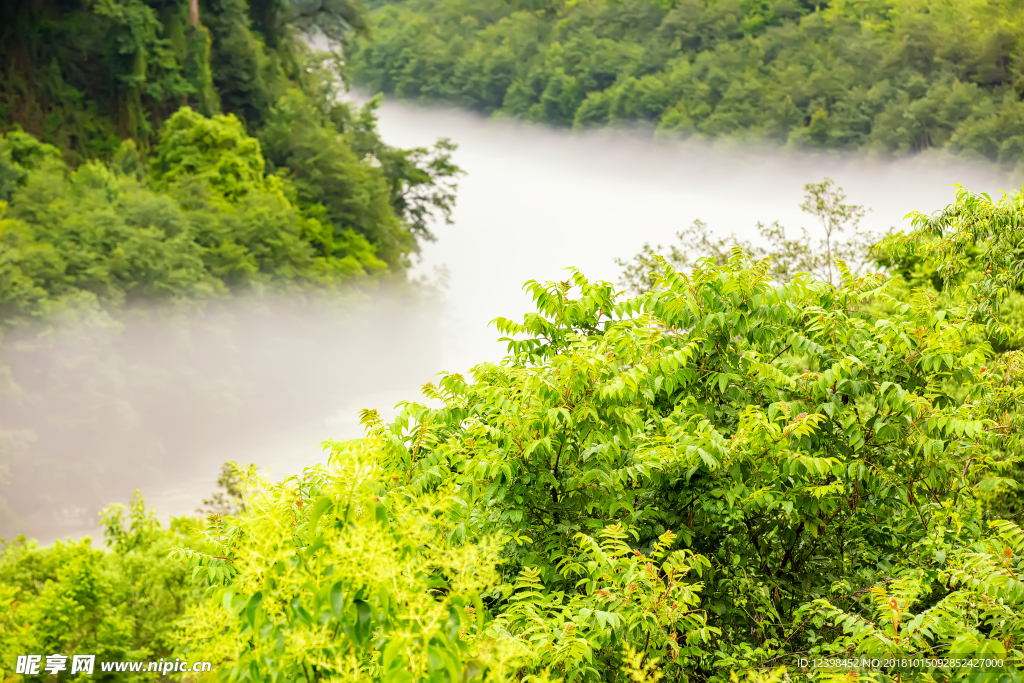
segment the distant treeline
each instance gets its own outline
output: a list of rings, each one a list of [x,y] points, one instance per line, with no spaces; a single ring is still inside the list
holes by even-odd
[[[887,154],[903,154],[934,148],[1015,165],[1024,160],[1024,60],[1021,55],[1023,6],[994,0],[540,0],[399,0],[376,3],[371,15],[371,37],[356,41],[349,61],[354,77],[367,87],[409,98],[448,102],[486,112],[579,129],[610,124],[647,124],[664,133],[710,137],[728,136],[766,139],[801,147],[864,149]]]

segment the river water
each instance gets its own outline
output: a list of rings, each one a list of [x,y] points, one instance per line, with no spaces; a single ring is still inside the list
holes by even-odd
[[[978,191],[996,192],[1020,186],[990,167],[931,156],[889,161],[827,154],[811,155],[737,145],[657,141],[641,131],[576,134],[506,121],[488,120],[463,112],[386,100],[379,110],[379,128],[386,142],[399,147],[429,146],[444,136],[459,145],[454,160],[467,173],[461,180],[452,225],[435,225],[436,241],[424,245],[413,274],[442,285],[442,304],[437,310],[389,308],[387,313],[365,316],[356,328],[292,328],[271,334],[239,332],[253,350],[250,371],[256,387],[268,366],[294,379],[288,385],[302,387],[301,418],[239,433],[174,442],[182,453],[164,452],[165,463],[186,458],[191,465],[178,471],[167,467],[145,479],[144,494],[162,517],[190,513],[213,488],[219,464],[228,458],[256,463],[275,477],[294,472],[325,457],[316,445],[325,439],[359,437],[358,409],[375,407],[388,416],[398,401],[418,399],[418,387],[442,370],[463,371],[480,361],[500,359],[503,350],[489,321],[498,316],[519,317],[531,307],[521,287],[526,280],[565,280],[564,268],[574,266],[593,279],[618,280],[617,258],[630,258],[647,242],[668,244],[676,231],[701,218],[714,230],[754,239],[756,223],[778,221],[792,230],[814,225],[799,209],[804,184],[832,177],[852,201],[871,209],[862,225],[876,231],[904,228],[903,216],[913,210],[934,211],[954,200],[954,182]],[[44,541],[93,531],[92,522],[60,509],[27,529]],[[173,415],[186,395],[169,389],[160,404],[161,414]],[[133,482],[124,480],[108,495],[125,500]],[[288,364],[274,359],[297,355],[308,362]],[[264,392],[278,392],[281,386],[268,383]],[[195,428],[171,424],[170,431]]]

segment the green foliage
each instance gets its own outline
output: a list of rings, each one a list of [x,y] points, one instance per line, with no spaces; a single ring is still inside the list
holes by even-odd
[[[202,299],[276,282],[279,286],[337,286],[352,279],[382,272],[386,267],[366,240],[351,231],[339,235],[331,255],[319,255],[311,242],[326,230],[317,218],[305,216],[286,196],[287,185],[275,176],[264,176],[259,144],[228,117],[207,119],[185,108],[169,120],[168,130],[162,137],[154,164],[155,191],[135,174],[121,171],[133,153],[131,146],[109,166],[92,161],[72,171],[65,167],[57,150],[16,132],[0,139],[0,147],[12,149],[11,158],[25,161],[14,166],[20,180],[0,221],[0,238],[5,246],[0,283],[0,319],[8,325],[92,301],[115,309],[128,303],[164,299]]]
[[[838,651],[892,659],[976,657],[1020,661],[1022,654],[1019,644],[1024,631],[1020,606],[1022,599],[1021,585],[1017,579],[1024,536],[1019,527],[1009,521],[990,522],[994,535],[966,546],[947,544],[932,551],[942,569],[935,571],[909,570],[869,590],[874,620],[835,608],[825,600],[816,600],[812,607],[843,629],[843,636],[833,641],[832,647]],[[899,671],[912,675],[949,676],[953,679],[964,678],[964,672],[951,667],[925,666],[890,668],[890,674]],[[929,594],[936,579],[952,589],[936,602]],[[915,612],[914,606],[921,603],[928,608]]]
[[[334,233],[324,234],[317,245],[325,254],[336,250],[335,239],[343,240],[342,230],[357,231],[378,245],[391,262],[415,248],[413,233],[403,224],[391,203],[389,187],[380,169],[363,162],[358,155],[360,151],[351,136],[340,134],[318,110],[310,106],[302,93],[293,90],[272,109],[260,137],[275,168],[282,169],[293,184],[300,204],[310,207],[310,214],[322,216],[324,220],[337,227]]]
[[[70,5],[55,2],[9,3],[3,7],[0,64],[6,77],[0,84],[0,120],[5,127],[18,122],[31,133],[68,151],[76,162],[83,158],[108,157],[116,150],[119,137],[132,137],[146,144],[165,118],[187,103],[208,116],[222,107],[255,124],[280,93],[282,84],[293,78],[302,58],[287,26],[304,16],[307,29],[318,19],[334,26],[342,14],[361,26],[360,14],[332,3],[309,15],[295,12],[298,3],[236,0],[213,0],[201,3],[188,0],[93,0]],[[265,47],[259,28],[267,30],[273,49]]]
[[[298,31],[321,32],[336,40],[366,26],[360,5],[348,2],[308,3],[274,0],[212,0],[194,5],[188,0],[94,0],[73,9],[54,3],[15,3],[0,10],[4,25],[0,61],[7,79],[0,79],[0,132],[20,127],[39,140],[57,147],[74,168],[96,158],[107,164],[123,156],[121,138],[130,138],[151,166],[154,189],[164,193],[180,175],[205,179],[209,187],[234,203],[264,181],[265,170],[296,183],[281,189],[302,211],[305,223],[291,229],[313,244],[319,259],[346,261],[340,271],[328,266],[320,279],[351,276],[381,258],[393,272],[400,273],[419,239],[429,238],[427,223],[434,214],[447,219],[454,202],[454,178],[461,171],[449,161],[453,147],[444,140],[435,151],[392,149],[379,140],[371,113],[354,113],[336,98],[343,72],[337,59],[325,61],[307,46]],[[9,200],[14,184],[21,182],[5,153],[0,151],[0,200]],[[244,281],[254,273],[234,273]]]
[[[76,162],[97,156],[108,157],[116,151],[120,136],[146,140],[164,117],[188,101],[208,113],[217,107],[209,69],[209,35],[206,29],[188,22],[188,2],[148,3],[137,0],[97,0],[69,5],[53,2],[6,3],[1,11],[0,64],[5,77],[0,80],[0,125],[5,129],[18,122],[31,133],[68,151]]]
[[[977,194],[959,186],[956,203],[930,216],[917,212],[911,214],[914,233],[894,237],[886,246],[890,256],[897,258],[914,254],[937,263],[937,272],[945,280],[952,280],[969,268],[984,265],[984,276],[977,281],[963,284],[963,290],[968,298],[986,302],[979,305],[979,314],[992,313],[993,323],[998,322],[997,307],[1010,290],[1024,282],[1024,268],[1019,257],[1021,238],[1017,233],[1024,208],[1024,196],[1020,193],[1004,194],[998,201],[985,194]]]
[[[237,119],[232,115],[207,118],[187,108],[183,108],[169,118],[162,129],[152,164],[152,177],[156,184],[167,184],[187,175],[207,181],[208,185],[229,200],[236,200],[244,196],[264,182],[264,162],[258,141],[248,136]]]
[[[839,262],[841,288],[800,273],[783,285],[771,284],[769,261],[751,262],[738,247],[724,264],[702,259],[687,275],[664,264],[656,287],[630,299],[573,271],[566,283],[527,284],[538,308],[520,323],[497,319],[510,351],[502,363],[476,366],[470,379],[451,374],[423,390],[433,407],[408,402],[390,425],[364,412],[369,440],[332,445],[333,470],[313,470],[276,488],[257,483],[238,518],[209,522],[208,537],[222,545],[214,551],[183,550],[197,575],[223,589],[196,612],[188,641],[221,663],[225,678],[270,670],[273,647],[282,659],[281,676],[345,675],[355,678],[464,680],[478,671],[489,680],[619,681],[624,680],[729,680],[733,671],[768,670],[797,656],[850,653],[869,641],[888,654],[994,654],[1019,667],[1019,528],[999,521],[988,539],[982,493],[1017,456],[1012,446],[1020,404],[1018,351],[996,356],[973,302],[937,307],[925,291],[903,299],[905,284],[875,275],[855,277]],[[469,599],[453,587],[430,598],[442,614],[458,598],[463,609],[434,659],[405,639],[417,637],[378,592],[383,582],[411,596],[398,603],[419,611],[427,575],[451,584],[467,564],[501,572],[473,585],[480,624],[466,627]],[[358,639],[359,609],[331,610],[329,597],[340,563],[353,562],[361,547],[368,561],[343,572],[339,594],[365,600],[369,637]],[[406,571],[367,544],[385,532],[391,549],[417,538]],[[408,525],[411,508],[438,499],[429,524]],[[455,564],[482,547],[491,548],[491,559]],[[405,663],[391,666],[395,652],[407,652]],[[249,637],[256,648],[238,648]]]
[[[669,629],[695,629],[693,641],[700,640],[704,619],[696,606],[700,585],[685,581],[686,574],[707,568],[707,561],[687,551],[670,551],[675,536],[667,532],[647,556],[629,549],[621,526],[603,530],[601,542],[582,534],[576,539],[578,552],[566,569],[589,585],[588,596],[545,592],[536,569],[525,569],[513,584],[499,586],[497,543],[485,537],[469,544],[454,537],[449,512],[458,501],[448,490],[415,495],[395,490],[384,496],[377,439],[362,443],[332,444],[332,471],[315,468],[275,486],[250,477],[245,510],[235,518],[207,520],[206,532],[214,551],[181,550],[196,577],[221,588],[190,614],[186,632],[187,655],[225,662],[221,674],[228,680],[277,671],[337,677],[341,680],[469,680],[481,673],[496,681],[522,668],[599,675],[593,653],[614,641],[617,631],[672,644],[676,656],[693,648],[669,638]],[[505,594],[510,608],[492,620],[481,598]],[[256,648],[238,649],[244,638],[251,638]],[[613,604],[615,599],[636,604],[624,609]]]
[[[1020,463],[1021,351],[996,352],[1000,304],[1019,283],[1015,239],[992,227],[1015,221],[1016,196],[997,202],[963,193],[958,203],[884,244],[895,264],[910,253],[951,275],[971,248],[984,270],[942,294],[875,274],[857,277],[839,260],[839,287],[804,273],[773,283],[770,260],[753,261],[737,246],[723,263],[706,257],[684,273],[663,262],[654,286],[631,298],[573,271],[565,282],[527,283],[538,309],[519,322],[496,320],[509,345],[506,358],[423,387],[430,404],[405,403],[390,424],[364,411],[367,439],[328,445],[330,462],[274,485],[232,465],[220,480],[236,503],[203,521],[196,536],[181,539],[173,555],[196,585],[177,636],[175,655],[214,661],[217,680],[544,681],[715,681],[850,680],[849,672],[777,670],[800,656],[857,655],[1004,658],[1010,673],[1023,667],[1020,577],[1024,536],[1018,524],[993,515],[992,495]],[[144,551],[158,529],[137,500],[128,521],[117,511],[106,514],[111,554],[102,556],[87,546],[54,546],[68,570]],[[857,214],[826,183],[808,187],[824,222]],[[866,679],[962,680],[969,670],[904,670],[861,672]],[[90,623],[117,625],[110,589],[93,602],[109,606]],[[38,639],[49,632],[40,626],[0,632]]]
[[[533,651],[526,668],[556,673],[566,680],[602,680],[610,658],[604,653],[624,642],[623,670],[630,665],[628,653],[642,644],[640,668],[657,666],[659,657],[651,658],[649,649],[669,655],[676,664],[690,664],[710,637],[720,635],[719,629],[706,626],[703,610],[699,608],[702,584],[686,581],[689,573],[699,577],[710,565],[707,559],[686,550],[670,551],[676,536],[668,531],[653,545],[649,556],[628,546],[629,534],[617,523],[600,531],[600,541],[585,534],[577,534],[575,552],[563,558],[562,574],[577,579],[577,586],[586,587],[582,592],[546,591],[537,567],[524,568],[513,585],[504,588],[505,608],[495,620],[491,632],[528,642]]]
[[[454,201],[454,187],[434,184],[434,179],[459,172],[448,160],[451,147],[443,145],[433,157],[425,150],[390,150],[376,139],[369,109],[360,114],[358,134],[345,136],[319,122],[289,120],[283,112],[310,112],[298,93],[293,99],[284,98],[272,115],[280,121],[268,127],[265,136],[274,155],[294,165],[275,164],[280,175],[266,175],[260,141],[248,135],[234,116],[205,117],[185,107],[169,118],[154,149],[149,175],[133,144],[127,141],[107,165],[93,160],[73,170],[64,165],[58,150],[16,130],[0,138],[0,193],[9,200],[0,213],[0,239],[5,246],[0,283],[0,326],[92,301],[117,307],[131,301],[202,299],[271,285],[281,288],[335,287],[385,274],[391,264],[400,269],[405,255],[416,246],[413,235],[428,235],[425,224],[434,209],[447,215]],[[360,160],[353,151],[353,140],[384,157],[394,174]]]
[[[631,530],[635,550],[649,548],[668,529],[712,563],[701,606],[723,638],[717,650],[706,646],[664,665],[711,676],[725,668],[755,666],[827,643],[828,628],[795,618],[804,603],[873,585],[913,547],[928,538],[952,508],[973,519],[978,509],[968,489],[990,467],[975,445],[1000,438],[993,418],[1018,399],[1001,384],[1016,375],[1013,358],[992,359],[992,350],[963,311],[936,311],[925,296],[904,303],[890,298],[889,285],[877,277],[854,279],[845,271],[842,290],[800,275],[779,288],[769,285],[768,263],[750,264],[738,250],[726,265],[701,261],[689,276],[665,268],[661,288],[631,300],[617,300],[610,286],[573,275],[569,283],[529,284],[539,309],[520,324],[498,319],[499,330],[511,335],[510,356],[501,364],[476,367],[472,382],[450,375],[426,394],[445,406],[436,410],[411,403],[391,426],[371,423],[372,433],[387,441],[388,465],[400,490],[426,491],[450,481],[459,483],[458,532],[469,540],[484,530],[505,529],[511,569],[534,567],[549,592],[588,595],[594,588],[571,571],[575,537],[621,523]],[[666,642],[637,643],[624,632],[615,635],[652,656],[667,657]],[[605,649],[595,654],[595,671],[616,671],[622,664]],[[947,383],[971,384],[973,400],[958,400],[947,393]],[[702,628],[669,633],[695,646]],[[888,302],[891,315],[872,314],[879,301]],[[579,631],[605,627],[594,618]]]
[[[441,0],[402,0],[374,3],[370,37],[355,39],[350,62],[354,78],[371,88],[413,99],[441,100],[487,112],[576,128],[639,123],[670,135],[755,137],[808,148],[866,149],[891,155],[936,148],[1016,166],[1024,157],[1019,131],[1022,115],[1021,7],[994,0],[914,0],[829,2],[698,0],[539,0],[532,2]]]
[[[17,681],[23,677],[14,675],[16,655],[30,653],[93,654],[102,660],[153,660],[174,655],[177,623],[186,605],[199,597],[183,565],[169,557],[169,550],[191,540],[185,523],[178,519],[165,528],[157,522],[137,492],[128,508],[115,504],[103,512],[108,551],[92,547],[90,540],[59,542],[45,549],[23,538],[4,544],[0,559],[0,678]],[[101,673],[97,668],[95,680],[151,680],[151,674]]]
[[[1002,493],[1019,478],[1022,387],[1019,344],[1021,198],[959,194],[957,203],[889,240],[885,257],[898,277],[858,276],[844,263],[842,229],[856,229],[861,211],[827,180],[809,187],[804,209],[820,220],[825,241],[788,237],[779,225],[763,228],[776,263],[695,229],[703,261],[679,246],[668,265],[649,248],[635,264],[634,297],[572,271],[566,282],[527,284],[538,309],[519,322],[496,320],[509,345],[508,357],[424,387],[429,404],[405,403],[391,424],[365,412],[366,440],[331,444],[330,463],[274,485],[231,467],[195,536],[182,520],[163,530],[139,500],[105,514],[109,552],[81,543],[8,544],[0,560],[2,679],[19,651],[89,652],[114,659],[184,656],[215,661],[217,678],[232,680],[529,681],[755,680],[803,679],[774,668],[795,658],[871,649],[886,654],[994,654],[1021,668],[1021,538],[1018,510]],[[71,9],[46,2],[3,7],[0,156],[0,324],[9,331],[65,311],[109,321],[146,300],[200,301],[268,288],[333,288],[400,270],[435,216],[448,217],[454,196],[451,148],[392,150],[375,134],[375,101],[358,112],[335,101],[339,66],[310,56],[289,27],[317,28],[337,39],[364,24],[356,4],[229,0],[198,3],[99,0]],[[1019,163],[1019,8],[988,2],[702,2],[465,2],[410,0],[374,10],[375,43],[360,38],[351,57],[359,78],[381,89],[574,127],[639,120],[683,135],[762,135],[796,145],[877,149],[896,153],[934,147]],[[26,461],[28,434],[3,432],[3,465]]]
[[[445,513],[454,500],[444,491],[430,496],[381,496],[380,470],[368,450],[336,447],[331,470],[319,466],[274,485],[250,478],[245,511],[234,518],[208,520],[204,530],[214,551],[207,553],[185,548],[176,553],[186,558],[197,580],[214,586],[211,597],[189,610],[182,647],[188,656],[222,663],[221,680],[294,680],[303,677],[344,681],[469,681],[482,671],[480,635],[483,629],[481,594],[497,582],[495,543],[488,541],[456,545],[446,542]]]
[[[950,306],[959,302],[976,321],[984,323],[986,333],[996,349],[1005,352],[1007,367],[1013,367],[1024,340],[1022,336],[1021,293],[1024,288],[1017,256],[1018,240],[1012,227],[1019,219],[1021,198],[1017,192],[996,200],[959,187],[956,203],[930,216],[918,213],[912,215],[916,230],[908,235],[895,235],[880,246],[883,259],[894,266],[902,277],[912,285],[939,290],[933,295],[941,306]],[[1018,430],[1020,422],[1015,406],[1017,390],[1012,382],[998,392],[1005,399],[1004,410],[998,421],[1006,436],[991,455],[1000,465],[997,475],[988,480],[982,494],[988,509],[997,517],[1023,522],[1024,505],[1021,496],[1024,468],[1017,455],[1021,446]]]
[[[274,165],[280,175],[268,175],[259,140],[248,135],[234,115],[206,117],[186,107],[169,118],[161,131],[147,175],[145,164],[129,140],[107,165],[94,160],[72,170],[64,165],[59,150],[16,129],[0,139],[0,193],[8,199],[0,234],[6,249],[0,286],[0,324],[8,324],[93,300],[118,307],[131,300],[200,299],[271,284],[281,287],[332,287],[387,272],[389,262],[401,269],[405,254],[415,248],[414,234],[427,235],[426,221],[435,208],[447,215],[454,201],[453,186],[435,184],[435,178],[457,174],[444,145],[433,158],[424,150],[391,150],[377,139],[369,109],[356,118],[343,106],[335,112],[355,132],[345,136],[322,117],[310,119],[316,109],[297,91],[274,108],[265,137],[278,163]],[[369,149],[388,161],[388,170],[357,158],[353,145]],[[380,260],[377,244],[388,262]]]

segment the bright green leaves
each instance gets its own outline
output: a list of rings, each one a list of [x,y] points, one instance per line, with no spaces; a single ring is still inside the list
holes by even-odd
[[[88,538],[76,542],[58,541],[45,549],[23,538],[0,545],[0,646],[5,654],[0,657],[0,679],[14,679],[16,653],[61,653],[67,655],[94,655],[100,660],[155,661],[160,658],[173,659],[178,623],[188,605],[198,601],[201,591],[191,585],[185,566],[167,555],[172,546],[196,540],[190,537],[183,519],[173,520],[169,527],[160,524],[137,493],[128,507],[115,505],[102,512],[109,552],[93,546]],[[125,681],[145,681],[153,675],[144,673],[118,675]]]
[[[981,369],[992,353],[972,322],[952,313],[938,316],[927,297],[899,303],[879,276],[846,280],[841,290],[802,275],[775,289],[767,282],[766,268],[735,253],[722,267],[705,260],[688,275],[665,268],[658,288],[628,300],[574,272],[566,283],[528,284],[538,308],[520,323],[499,319],[495,324],[509,339],[509,355],[501,364],[477,366],[469,380],[451,375],[425,392],[442,407],[407,404],[392,425],[372,423],[369,432],[385,446],[385,466],[394,491],[418,493],[453,484],[458,487],[449,522],[453,538],[470,540],[497,530],[517,544],[507,546],[510,568],[521,573],[521,584],[496,609],[528,640],[542,641],[541,660],[596,680],[589,667],[619,667],[616,658],[599,648],[599,633],[616,633],[635,649],[632,606],[590,602],[620,556],[590,542],[583,554],[576,544],[615,527],[641,555],[669,530],[683,538],[689,550],[707,558],[712,570],[703,594],[713,616],[687,633],[719,628],[734,643],[758,633],[760,658],[770,659],[817,638],[794,618],[801,604],[827,594],[836,576],[859,585],[897,560],[955,508],[971,500],[964,483],[988,466],[971,450],[993,436],[985,404],[952,400],[947,383],[987,376]],[[735,655],[698,650],[691,652],[708,672]],[[642,617],[643,624],[666,624],[662,613]],[[897,312],[881,317],[878,302],[895,307]],[[687,640],[667,626],[663,637]]]
[[[153,180],[159,184],[167,184],[187,176],[205,179],[212,188],[229,200],[236,200],[263,186],[265,163],[257,140],[249,136],[237,118],[231,115],[207,118],[187,107],[183,107],[168,119],[161,130],[152,166]]]
[[[505,588],[508,603],[491,627],[491,632],[520,639],[529,645],[527,670],[548,670],[570,681],[604,679],[601,669],[608,666],[606,650],[618,642],[646,644],[649,656],[670,657],[679,664],[687,663],[718,630],[707,626],[703,611],[697,608],[702,584],[691,581],[710,566],[706,559],[684,550],[671,551],[676,536],[668,531],[655,543],[649,556],[631,549],[626,542],[630,535],[618,524],[603,528],[598,539],[578,533],[571,551],[561,561],[559,571],[575,583],[573,591],[548,590],[537,568],[524,567],[514,584]]]
[[[891,256],[898,258],[912,253],[920,259],[931,259],[939,264],[938,271],[944,280],[951,280],[978,260],[985,265],[987,277],[969,287],[984,298],[1005,296],[1005,287],[1024,281],[1024,272],[1020,259],[1015,256],[1020,244],[1019,226],[1024,225],[1024,214],[1019,193],[1005,195],[997,201],[986,194],[977,194],[958,186],[956,202],[930,217],[916,211],[911,216],[915,230],[910,235],[894,235],[884,245]],[[976,247],[981,249],[980,257],[973,251]]]
[[[929,662],[949,657],[996,658],[1003,660],[1007,667],[995,666],[992,670],[1010,670],[1021,659],[1022,651],[1018,643],[1024,635],[1024,623],[1019,610],[1024,601],[1024,585],[1018,579],[1021,569],[1022,532],[1017,525],[1004,520],[989,523],[995,533],[987,539],[953,540],[931,554],[939,566],[939,570],[906,569],[886,585],[870,586],[872,619],[836,608],[826,600],[817,600],[810,606],[843,630],[843,635],[829,646],[832,653],[849,649],[871,656],[903,659],[926,658],[922,666],[899,665],[889,670],[938,675],[964,673],[942,667],[934,668]],[[950,587],[937,601],[929,597],[933,578]]]
[[[273,486],[255,479],[249,481],[245,509],[237,517],[208,521],[207,533],[227,540],[219,553],[229,558],[236,575],[210,601],[193,609],[188,626],[188,656],[199,658],[221,652],[226,663],[220,674],[227,680],[289,680],[313,671],[340,681],[434,681],[442,683],[470,680],[489,666],[501,666],[504,654],[479,656],[500,647],[492,643],[474,644],[482,629],[484,613],[479,596],[496,585],[497,546],[486,540],[454,547],[447,542],[446,514],[453,499],[444,495],[411,497],[395,493],[383,499],[380,472],[370,457],[374,444],[336,444],[333,455],[334,470],[308,469],[304,475]]]

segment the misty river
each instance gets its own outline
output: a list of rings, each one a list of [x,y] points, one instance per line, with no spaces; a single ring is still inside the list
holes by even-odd
[[[375,407],[388,417],[398,401],[419,399],[419,386],[443,370],[463,372],[480,361],[500,359],[503,349],[488,322],[497,316],[520,317],[531,305],[521,286],[526,280],[565,280],[564,267],[576,266],[592,279],[618,280],[617,258],[631,258],[645,242],[668,244],[676,232],[700,218],[716,231],[755,239],[755,223],[778,221],[791,230],[816,227],[799,209],[804,184],[832,177],[852,201],[870,209],[862,225],[876,231],[905,228],[903,216],[912,210],[935,211],[954,200],[954,183],[993,193],[1020,186],[992,168],[930,155],[889,162],[830,154],[806,155],[729,143],[663,142],[641,132],[601,132],[576,134],[513,122],[485,120],[469,113],[388,101],[379,109],[379,127],[385,142],[400,147],[429,146],[443,136],[459,145],[453,160],[464,169],[452,225],[434,225],[435,241],[424,245],[413,274],[441,287],[437,303],[380,302],[332,322],[246,322],[235,315],[237,340],[231,348],[202,358],[211,369],[233,362],[258,399],[229,419],[220,420],[218,387],[207,385],[209,407],[196,407],[196,390],[182,391],[176,379],[188,374],[191,387],[203,385],[204,370],[178,368],[161,329],[135,333],[135,352],[165,373],[164,389],[147,394],[151,412],[133,420],[162,420],[160,444],[117,438],[120,417],[93,429],[105,439],[80,452],[81,443],[59,444],[56,452],[23,467],[49,469],[64,458],[77,460],[78,472],[91,468],[90,453],[101,453],[110,475],[98,496],[124,501],[138,485],[161,517],[191,513],[213,490],[217,472],[225,459],[255,463],[275,477],[294,472],[325,457],[317,444],[326,439],[360,436],[357,410]],[[66,492],[53,511],[14,511],[32,519],[18,527],[45,542],[61,536],[94,533],[92,510]],[[123,468],[142,448],[153,450],[148,470]],[[95,352],[76,338],[60,348],[65,363],[69,347],[79,358]],[[83,363],[73,386],[94,385],[90,363]],[[70,474],[62,484],[75,493],[75,482]],[[51,359],[55,373],[64,366]],[[202,345],[201,334],[189,343]],[[296,393],[283,396],[285,385]]]

